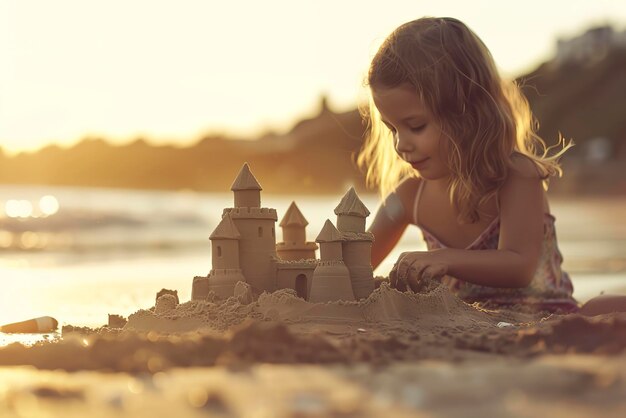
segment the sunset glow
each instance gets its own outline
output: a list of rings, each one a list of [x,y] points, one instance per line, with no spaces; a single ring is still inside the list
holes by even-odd
[[[286,1],[218,3],[195,0],[180,2],[125,1],[87,2],[81,0],[37,1],[0,1],[0,143],[5,152],[36,149],[50,143],[71,144],[89,135],[125,143],[141,136],[152,141],[185,144],[197,141],[202,133],[219,132],[252,137],[270,129],[285,130],[298,118],[316,111],[321,94],[329,94],[331,106],[338,110],[351,108],[363,97],[362,78],[373,51],[392,28],[403,22],[424,15],[452,15],[465,21],[485,40],[505,74],[518,75],[552,55],[557,36],[573,36],[595,24],[613,23],[620,29],[626,19],[626,7],[618,1],[530,1],[515,7],[510,3],[446,1],[436,2],[397,1],[377,2]]]

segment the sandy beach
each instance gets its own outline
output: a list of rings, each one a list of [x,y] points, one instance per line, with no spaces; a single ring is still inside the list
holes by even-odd
[[[308,303],[287,289],[263,295],[254,301],[246,288],[230,298],[158,306],[133,313],[124,328],[87,328],[64,326],[62,337],[28,346],[13,344],[0,348],[0,412],[3,417],[86,416],[230,416],[234,417],[479,416],[622,416],[626,410],[626,314],[612,314],[589,318],[578,315],[549,315],[518,310],[491,310],[462,302],[442,286],[422,294],[400,293],[384,284],[367,299],[357,302]]]
[[[626,311],[586,317],[614,302],[613,294],[626,298],[626,144],[626,12],[626,2],[391,1],[374,4],[354,1],[174,2],[0,1],[0,326],[0,418],[281,418],[508,417],[533,418],[626,417]]]

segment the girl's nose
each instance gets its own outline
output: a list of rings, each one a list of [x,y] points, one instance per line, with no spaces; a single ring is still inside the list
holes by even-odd
[[[399,133],[396,133],[395,138],[395,146],[397,153],[402,154],[406,153],[410,153],[415,150],[414,149],[414,145],[409,141],[403,138],[406,138],[405,134],[401,136]]]

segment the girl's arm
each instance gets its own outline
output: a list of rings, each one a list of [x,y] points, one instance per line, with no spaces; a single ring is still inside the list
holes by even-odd
[[[368,230],[374,235],[374,239],[371,258],[374,269],[380,264],[396,245],[406,228],[412,221],[412,216],[411,212],[412,204],[420,180],[415,178],[409,178],[402,181],[394,191],[389,195],[378,209],[370,228]]]
[[[411,273],[420,275],[423,268],[428,265],[447,265],[447,274],[467,282],[485,286],[510,288],[528,286],[532,280],[540,258],[543,236],[543,192],[541,180],[532,162],[523,158],[516,158],[508,179],[500,191],[499,197],[500,207],[500,232],[498,248],[494,250],[468,250],[447,248],[428,252],[406,253],[398,263],[397,272],[398,277],[406,277],[411,282],[420,278],[410,278]]]

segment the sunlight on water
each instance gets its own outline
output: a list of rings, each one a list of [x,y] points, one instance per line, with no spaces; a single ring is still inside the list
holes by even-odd
[[[190,299],[191,281],[195,275],[206,275],[210,268],[208,258],[197,254],[162,258],[144,258],[112,260],[54,267],[37,268],[29,267],[27,263],[20,265],[0,265],[0,275],[3,279],[3,291],[0,297],[0,323],[4,324],[42,316],[51,316],[57,319],[60,324],[79,324],[99,327],[107,322],[107,314],[121,314],[126,316],[141,307],[149,307],[153,305],[156,292],[162,288],[178,289],[181,300]]]
[[[5,346],[14,343],[19,343],[23,345],[30,346],[44,341],[49,342],[57,340],[61,338],[61,334],[59,332],[42,334],[9,334],[0,332],[0,346]]]
[[[58,212],[59,208],[59,204],[57,198],[51,195],[45,195],[40,198],[37,205],[33,204],[30,200],[22,200],[8,199],[4,205],[4,215],[10,218],[27,218],[31,217],[35,218],[51,216]]]
[[[66,188],[0,187],[0,205],[6,216],[0,216],[0,325],[42,316],[53,316],[61,325],[68,324],[97,327],[107,323],[107,314],[128,315],[138,309],[154,306],[155,293],[162,288],[177,289],[181,301],[189,300],[193,276],[205,276],[211,268],[209,235],[219,221],[223,208],[232,206],[231,194],[204,194],[188,192],[154,192]],[[574,281],[576,296],[581,302],[601,293],[626,293],[626,225],[614,221],[626,211],[626,199],[606,201],[554,201],[551,210],[556,215],[560,250],[565,258],[564,266]],[[342,196],[263,196],[263,206],[276,208],[280,220],[293,199],[308,220],[307,239],[313,241],[327,219],[335,220],[334,209]],[[406,251],[422,251],[426,249],[417,227],[409,227],[394,250],[375,271],[375,275],[387,275],[400,253]],[[0,346],[20,340],[30,344],[53,336],[1,334]],[[378,206],[376,195],[361,196],[373,214]],[[277,227],[277,240],[282,238],[281,230]]]

